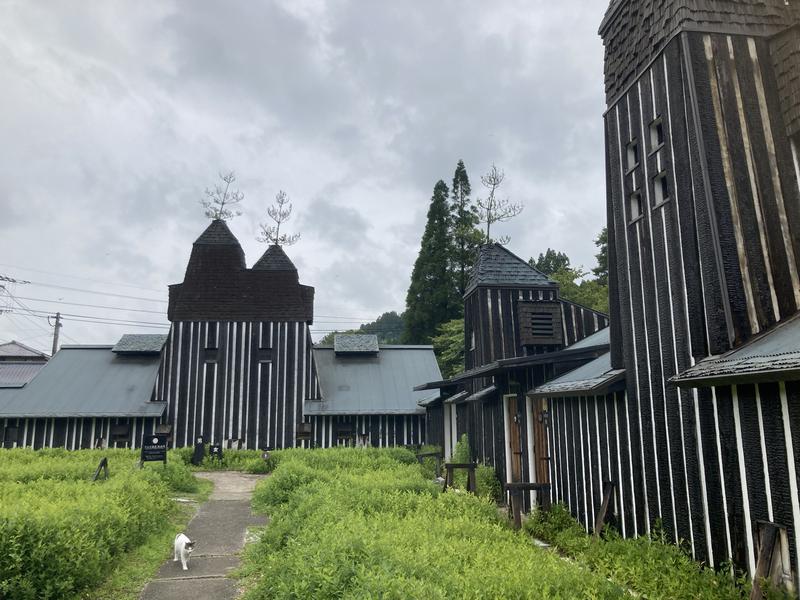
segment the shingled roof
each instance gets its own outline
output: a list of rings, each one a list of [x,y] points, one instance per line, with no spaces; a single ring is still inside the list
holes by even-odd
[[[260,259],[256,262],[252,268],[254,270],[279,271],[296,271],[296,268],[290,259],[279,245],[270,245]]]
[[[40,360],[45,361],[48,359],[48,355],[19,342],[13,340],[6,343],[0,344],[0,360]]]
[[[499,286],[528,287],[557,286],[555,282],[501,245],[496,243],[482,246],[471,275],[465,294],[468,294],[478,286]]]
[[[782,381],[800,378],[800,312],[796,315],[723,355],[710,357],[701,361],[669,380],[681,387],[700,387],[764,381]]]
[[[800,5],[779,0],[612,0],[599,29],[605,48],[605,79],[607,100],[609,104],[633,82],[674,36],[679,31],[697,31],[764,36],[773,35],[798,22],[800,15]]]

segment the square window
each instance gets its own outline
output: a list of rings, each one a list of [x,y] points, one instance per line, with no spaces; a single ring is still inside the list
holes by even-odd
[[[627,145],[627,170],[631,171],[639,165],[639,153],[638,142],[634,140]]]
[[[636,220],[643,215],[642,198],[641,193],[637,191],[631,194],[629,199],[630,209],[630,221],[632,222]]]
[[[663,121],[661,116],[651,123],[650,128],[650,143],[651,151],[654,151],[660,148],[664,143],[664,136]]]
[[[204,361],[207,363],[213,363],[217,362],[218,358],[218,348],[205,348],[204,351]]]
[[[667,174],[666,172],[662,172],[653,178],[655,206],[657,206],[665,202],[669,199],[669,188]]]
[[[263,347],[258,349],[257,354],[259,362],[270,362],[272,359],[272,348]]]

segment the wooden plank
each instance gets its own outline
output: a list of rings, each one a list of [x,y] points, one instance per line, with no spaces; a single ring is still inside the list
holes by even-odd
[[[601,504],[596,514],[594,526],[594,536],[599,537],[607,517],[608,509],[615,486],[613,481],[608,480],[603,482],[603,495]]]

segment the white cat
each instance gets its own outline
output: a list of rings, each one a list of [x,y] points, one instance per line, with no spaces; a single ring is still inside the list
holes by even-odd
[[[175,537],[174,544],[174,562],[180,560],[182,564],[182,568],[184,571],[188,570],[188,562],[190,554],[194,551],[194,544],[184,533],[180,533]]]

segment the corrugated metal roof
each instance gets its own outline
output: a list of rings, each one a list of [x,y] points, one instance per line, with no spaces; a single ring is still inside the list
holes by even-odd
[[[375,353],[379,352],[378,335],[370,334],[338,334],[334,336],[334,349],[337,354],[356,353]]]
[[[431,397],[430,391],[413,391],[414,385],[442,377],[431,346],[381,346],[379,355],[338,357],[332,347],[318,347],[313,350],[323,401],[305,401],[305,415],[375,414],[420,414],[425,412],[417,403]]]
[[[17,389],[0,389],[0,417],[86,417],[109,416],[161,416],[167,404],[149,402],[153,391],[160,359],[158,355],[140,355],[128,356],[113,354],[111,346],[97,347],[63,347],[25,387]]]
[[[21,387],[33,379],[33,377],[48,363],[33,361],[2,361],[0,364],[0,388],[17,387]]]
[[[535,397],[551,397],[577,395],[593,395],[605,392],[611,385],[623,379],[625,374],[623,369],[611,370],[610,353],[606,353],[591,361],[555,379],[545,383],[529,391],[528,395]]]
[[[481,248],[475,264],[465,293],[469,293],[473,289],[480,285],[505,285],[517,287],[538,286],[557,286],[555,282],[501,245],[494,243],[485,245]]]
[[[168,337],[166,334],[124,334],[112,349],[113,352],[124,354],[139,354],[160,353],[162,348]]]
[[[779,381],[796,378],[800,373],[800,312],[797,315],[754,338],[740,347],[720,356],[704,359],[670,380],[681,386],[702,386],[751,381]]]
[[[0,345],[0,358],[38,358],[47,359],[48,355],[32,348],[19,342],[14,340]]]
[[[567,347],[569,350],[588,348],[599,346],[610,345],[610,327],[606,327],[590,335]]]

